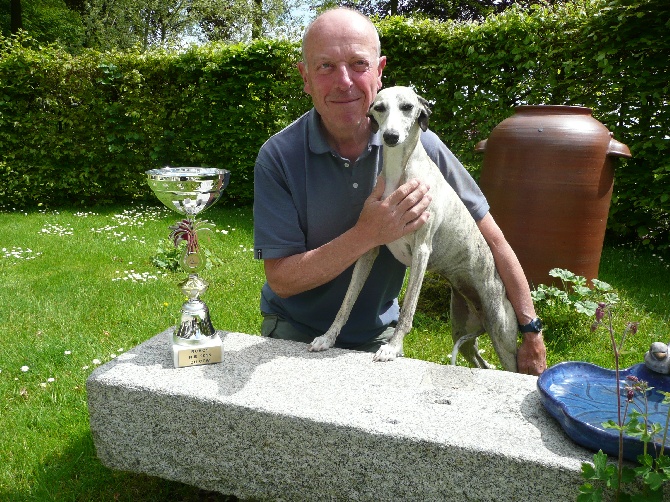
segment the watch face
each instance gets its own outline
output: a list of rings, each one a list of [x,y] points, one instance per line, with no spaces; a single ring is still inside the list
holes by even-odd
[[[542,330],[543,326],[542,321],[538,318],[533,318],[528,324],[524,326],[520,326],[520,331],[524,333],[529,332],[539,332]]]

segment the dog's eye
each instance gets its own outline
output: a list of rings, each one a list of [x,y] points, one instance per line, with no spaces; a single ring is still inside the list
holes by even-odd
[[[415,107],[410,103],[407,103],[400,105],[400,110],[403,111],[407,112],[412,110]]]
[[[373,106],[373,109],[378,112],[385,112],[386,110],[386,106],[382,103],[380,103]]]

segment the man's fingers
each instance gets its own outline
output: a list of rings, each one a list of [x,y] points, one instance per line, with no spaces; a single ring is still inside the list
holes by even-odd
[[[427,195],[429,189],[428,185],[421,183],[417,180],[410,180],[402,185],[386,198],[382,199],[385,189],[385,179],[379,175],[376,185],[367,200],[359,217],[359,221],[378,245],[386,244],[419,229],[428,219],[429,215],[426,211],[431,201],[431,197]]]
[[[422,211],[419,216],[406,223],[404,227],[404,233],[407,234],[411,233],[419,229],[422,225],[426,223],[430,216],[430,213]]]
[[[430,195],[426,194],[414,204],[406,211],[404,213],[401,219],[405,224],[408,224],[415,221],[417,219],[422,217],[430,205],[432,198]]]
[[[392,208],[399,216],[403,218],[403,222],[406,223],[417,217],[427,208],[430,203],[430,199],[427,195],[429,189],[428,185],[417,180],[413,179],[402,185],[389,196],[386,201],[390,208]],[[405,217],[406,212],[410,214]]]
[[[392,205],[392,200],[402,197],[395,205],[395,211],[399,218],[400,222],[406,225],[421,217],[431,203],[432,198],[428,194],[429,186],[416,180],[411,180],[403,185],[389,197],[389,205]]]
[[[388,197],[387,201],[390,206],[399,206],[402,204],[408,205],[404,209],[406,210],[413,205],[426,193],[428,189],[427,185],[423,184],[418,179],[413,179],[408,181],[399,187]]]
[[[371,193],[370,197],[377,201],[381,200],[384,192],[385,186],[385,179],[381,175],[377,177],[376,184],[373,189]]]

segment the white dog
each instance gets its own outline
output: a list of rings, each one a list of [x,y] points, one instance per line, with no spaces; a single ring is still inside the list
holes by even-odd
[[[397,260],[410,267],[409,280],[396,329],[388,344],[383,345],[374,356],[375,361],[390,361],[403,354],[403,339],[410,330],[425,272],[431,270],[444,276],[452,286],[451,316],[453,341],[452,365],[459,350],[472,365],[479,367],[490,367],[478,352],[476,337],[487,331],[504,369],[516,372],[517,320],[497,271],[491,251],[475,222],[463,203],[426,152],[420,141],[421,130],[427,129],[430,110],[426,101],[408,87],[392,87],[379,92],[369,111],[373,127],[381,132],[384,143],[382,173],[386,182],[384,197],[389,195],[407,180],[414,178],[422,180],[430,186],[432,197],[429,220],[419,230],[387,245]],[[333,346],[370,271],[378,252],[376,248],[359,258],[355,266],[351,282],[341,307],[330,329],[310,344],[309,351],[323,351]]]

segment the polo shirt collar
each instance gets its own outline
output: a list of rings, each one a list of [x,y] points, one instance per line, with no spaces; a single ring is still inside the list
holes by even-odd
[[[313,153],[318,154],[328,153],[332,150],[321,129],[321,120],[320,116],[316,110],[312,108],[309,113],[308,120],[308,128],[309,148]],[[373,146],[378,147],[382,145],[381,136],[379,132],[370,135],[371,136],[368,144],[370,148]]]

